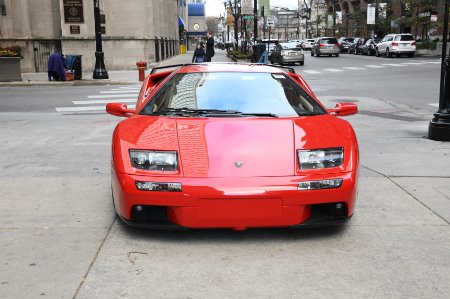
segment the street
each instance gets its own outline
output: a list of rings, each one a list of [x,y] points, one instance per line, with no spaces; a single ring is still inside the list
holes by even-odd
[[[359,191],[354,217],[342,227],[291,230],[283,229],[255,229],[239,232],[228,230],[161,231],[130,228],[116,218],[111,201],[110,180],[111,135],[120,118],[104,113],[105,103],[115,101],[134,105],[140,85],[0,87],[0,169],[1,209],[0,218],[0,298],[231,298],[448,298],[450,288],[450,143],[427,140],[428,123],[437,109],[441,59],[435,57],[391,58],[343,54],[338,57],[312,57],[305,51],[305,66],[294,66],[296,72],[302,75],[321,101],[330,108],[338,102],[348,101],[358,103],[360,114],[346,118],[353,125],[359,140],[361,160]],[[220,50],[212,61],[229,61]],[[190,61],[192,53],[188,53],[183,59]]]

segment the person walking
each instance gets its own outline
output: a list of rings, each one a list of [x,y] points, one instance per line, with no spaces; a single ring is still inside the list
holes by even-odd
[[[215,55],[214,46],[214,40],[212,36],[211,32],[209,32],[207,33],[206,50],[206,62],[211,62],[211,58]]]
[[[195,63],[200,63],[205,62],[206,58],[206,54],[204,48],[204,44],[205,43],[202,42],[198,43],[193,55],[192,62]]]

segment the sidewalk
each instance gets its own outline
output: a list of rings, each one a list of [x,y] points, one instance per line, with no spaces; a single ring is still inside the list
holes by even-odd
[[[67,81],[49,81],[48,76],[46,72],[34,73],[22,73],[22,81],[6,82],[0,82],[0,87],[5,86],[34,86],[38,85],[59,86],[74,86],[97,85],[104,85],[137,84],[139,83],[138,76],[138,70],[114,71],[108,71],[109,79],[104,80],[102,79],[92,79],[92,72],[83,71],[83,80]],[[192,59],[193,51],[189,51],[185,54],[180,54],[158,63],[151,63],[146,73],[147,75],[151,70],[151,68],[161,66],[177,64],[190,63]],[[213,62],[228,62],[232,61],[226,56],[226,51],[218,49],[215,49],[215,55],[212,59]]]

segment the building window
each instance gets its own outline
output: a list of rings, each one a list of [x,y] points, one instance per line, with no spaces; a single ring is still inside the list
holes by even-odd
[[[4,0],[0,0],[0,11],[1,15],[5,16],[7,15],[6,10],[5,2]]]

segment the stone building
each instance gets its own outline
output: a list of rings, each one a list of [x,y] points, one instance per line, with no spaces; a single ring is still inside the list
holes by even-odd
[[[23,58],[21,64],[22,72],[41,72],[47,70],[47,58],[50,53],[59,52],[66,54],[82,55],[82,61],[83,71],[93,71],[95,62],[94,0],[0,0],[0,47],[13,46],[17,45],[21,47]],[[144,60],[150,62],[161,61],[179,53],[179,0],[134,0],[130,1],[112,0],[100,0],[103,49],[105,56],[105,63],[107,70],[114,70],[135,69],[137,61]]]

